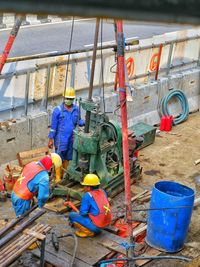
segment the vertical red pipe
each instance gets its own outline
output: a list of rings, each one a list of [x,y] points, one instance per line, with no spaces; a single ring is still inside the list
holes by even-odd
[[[161,56],[162,52],[163,44],[160,44],[158,55],[158,60],[156,69],[155,80],[159,79],[158,78],[159,69],[160,65]]]
[[[125,78],[125,71],[124,50],[124,38],[122,21],[117,19],[116,23],[117,29],[117,58],[118,68],[117,66],[118,74],[119,92],[120,98],[121,118],[122,130],[123,152],[123,160],[124,172],[125,194],[125,200],[126,212],[128,227],[128,236],[132,238],[132,220],[131,193],[131,183],[130,174],[129,155],[128,136],[127,115],[126,97]]]
[[[15,38],[17,35],[19,29],[21,25],[23,18],[22,16],[17,16],[15,23],[11,31],[10,35],[6,44],[3,52],[0,58],[0,75],[1,75],[3,67],[6,62],[8,56],[14,42]]]

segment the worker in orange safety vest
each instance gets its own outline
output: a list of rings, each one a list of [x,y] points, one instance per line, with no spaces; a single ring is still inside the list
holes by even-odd
[[[21,176],[19,177],[14,186],[11,196],[12,204],[15,211],[17,217],[23,215],[26,211],[30,209],[31,201],[35,195],[37,195],[38,203],[38,208],[42,208],[49,196],[49,175],[48,173],[54,165],[54,169],[60,168],[62,164],[62,161],[59,155],[55,153],[51,153],[51,154],[46,156],[37,162],[31,162],[24,166]]]
[[[84,178],[83,182],[81,183],[84,187],[84,194],[81,202],[80,211],[78,212],[70,212],[69,219],[73,226],[78,229],[75,234],[80,237],[91,237],[101,232],[101,228],[102,229],[110,224],[111,220],[111,211],[107,195],[104,190],[99,188],[100,182],[98,176],[94,174],[87,174]]]

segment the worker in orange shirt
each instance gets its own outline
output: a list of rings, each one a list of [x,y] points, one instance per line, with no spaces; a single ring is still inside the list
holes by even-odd
[[[78,229],[75,234],[80,237],[91,237],[101,232],[101,228],[102,229],[110,224],[111,220],[111,211],[107,195],[104,190],[99,188],[100,182],[98,176],[94,174],[87,174],[84,178],[83,182],[81,183],[84,187],[84,194],[81,202],[80,211],[78,212],[71,212],[69,215],[69,219],[73,226]]]

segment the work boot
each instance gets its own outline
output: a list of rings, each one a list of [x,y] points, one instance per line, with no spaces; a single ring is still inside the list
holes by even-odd
[[[78,223],[74,223],[74,227],[80,229],[75,232],[76,236],[81,237],[92,237],[94,236],[94,232],[91,231],[87,228]]]
[[[66,171],[69,164],[69,161],[68,160],[64,160],[63,164],[62,165],[63,168],[62,173],[62,178],[64,176],[65,172]]]
[[[61,166],[59,169],[58,167],[55,171],[56,175],[55,180],[56,184],[61,182]]]
[[[27,250],[33,250],[37,248],[38,246],[37,247],[37,242],[35,242],[27,248],[29,249]]]

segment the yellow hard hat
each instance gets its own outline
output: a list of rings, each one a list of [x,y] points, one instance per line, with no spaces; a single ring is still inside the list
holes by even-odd
[[[74,99],[76,96],[74,88],[70,87],[68,87],[64,90],[63,95],[63,97],[68,98]]]
[[[56,153],[51,153],[51,156],[52,162],[54,165],[55,169],[57,169],[61,167],[62,165],[62,160],[60,156]]]
[[[82,181],[81,185],[88,186],[95,186],[100,185],[100,181],[97,175],[93,174],[87,174],[84,178],[83,183]]]

